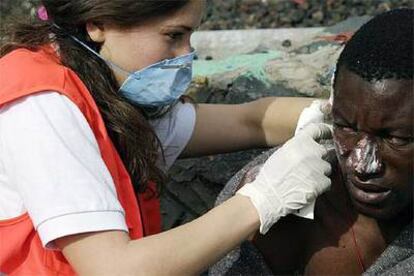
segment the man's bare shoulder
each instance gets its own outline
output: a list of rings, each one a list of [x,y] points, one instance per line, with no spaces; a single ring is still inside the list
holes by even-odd
[[[290,274],[298,269],[302,262],[301,260],[305,257],[305,253],[309,237],[306,233],[316,226],[314,221],[290,215],[282,219],[270,229],[266,235],[256,235],[254,242],[255,246],[259,249],[267,263],[273,272],[279,272],[283,274]]]
[[[338,236],[345,231],[346,225],[342,223],[343,219],[341,214],[343,207],[343,199],[346,195],[340,182],[337,177],[333,177],[333,182],[331,190],[319,197],[316,202],[313,220],[306,219],[292,215],[287,216],[274,225],[266,235],[257,235],[254,244],[263,255],[268,265],[274,273],[289,274],[299,270],[304,269],[305,264],[309,258],[309,254],[318,248],[326,246],[330,246],[337,243]],[[333,174],[337,174],[336,167]]]

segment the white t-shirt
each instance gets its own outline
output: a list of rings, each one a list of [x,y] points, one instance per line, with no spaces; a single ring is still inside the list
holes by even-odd
[[[117,198],[115,187],[109,172],[101,157],[97,142],[87,121],[77,106],[65,96],[52,91],[48,91],[23,98],[0,108],[0,220],[12,218],[28,212],[44,245],[53,246],[52,241],[60,237],[80,233],[109,230],[118,230],[127,231],[123,209]],[[195,125],[195,110],[193,105],[179,103],[165,117],[150,122],[154,128],[164,148],[166,162],[160,162],[166,171],[178,157],[190,139]]]

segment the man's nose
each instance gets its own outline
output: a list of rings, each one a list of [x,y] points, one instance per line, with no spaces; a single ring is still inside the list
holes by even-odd
[[[368,135],[363,135],[357,144],[352,153],[351,159],[353,168],[357,176],[362,180],[366,178],[371,178],[379,175],[383,172],[384,166],[382,160],[378,143],[375,138]]]

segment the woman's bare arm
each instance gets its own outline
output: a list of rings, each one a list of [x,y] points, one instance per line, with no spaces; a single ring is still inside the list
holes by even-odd
[[[63,253],[75,270],[81,275],[189,275],[198,274],[244,240],[259,228],[259,219],[255,208],[247,197],[237,195],[221,205],[211,210],[203,216],[189,223],[163,233],[136,240],[130,240],[127,233],[119,231],[100,232],[76,235],[61,238],[56,241],[56,245],[62,249]]]
[[[191,157],[203,155],[221,153],[260,147],[274,146],[283,143],[293,136],[299,117],[304,108],[309,106],[314,99],[312,98],[288,97],[269,97],[242,104],[199,104],[196,109],[197,115],[195,128],[191,139],[180,157]]]

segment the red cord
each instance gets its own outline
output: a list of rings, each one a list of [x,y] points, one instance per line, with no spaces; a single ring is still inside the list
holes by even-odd
[[[365,266],[363,262],[362,256],[360,252],[360,250],[358,246],[355,233],[353,228],[351,224],[351,230],[353,238],[354,246],[356,253],[359,264],[362,270],[362,273],[365,272]]]
[[[363,274],[365,271],[365,266],[363,260],[362,255],[358,246],[355,233],[353,228],[352,223],[351,216],[349,215],[345,217],[348,221],[349,225],[350,226],[353,239],[355,255],[356,255],[358,262]],[[352,204],[350,199],[348,196],[348,203],[351,210],[352,208]],[[343,182],[342,176],[341,179]]]

